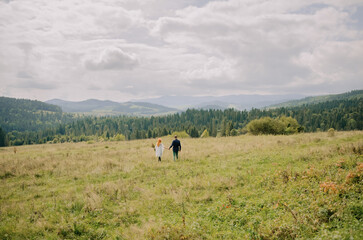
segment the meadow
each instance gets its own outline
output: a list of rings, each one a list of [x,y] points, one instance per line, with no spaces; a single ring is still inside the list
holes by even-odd
[[[0,148],[0,239],[363,239],[363,202],[362,195],[363,155],[363,131],[337,132],[329,136],[327,132],[298,134],[287,136],[244,136],[199,139],[181,138],[182,148],[179,161],[173,162],[171,151],[166,151],[159,163],[151,146],[157,139],[114,142],[92,142],[34,145]],[[163,137],[163,143],[169,147],[172,137]]]

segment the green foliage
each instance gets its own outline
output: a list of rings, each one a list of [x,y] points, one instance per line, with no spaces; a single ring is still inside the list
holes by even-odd
[[[7,146],[7,139],[6,134],[0,126],[0,147]]]
[[[179,137],[177,138],[190,138],[190,136],[185,132],[187,131],[175,131],[177,132],[173,132],[171,135],[172,137],[177,136]]]
[[[125,141],[126,138],[125,137],[123,134],[118,134],[112,138],[112,140],[117,141]]]
[[[293,134],[298,132],[300,127],[296,120],[291,117],[282,116],[277,119],[273,119],[269,117],[265,117],[260,119],[251,121],[246,127],[247,127],[247,131],[254,135],[267,134],[277,135],[280,134]]]
[[[230,132],[230,136],[237,136],[238,135],[238,131],[236,129],[232,129]]]
[[[334,137],[335,133],[335,132],[334,128],[330,128],[328,131],[328,136],[330,137]]]
[[[279,120],[284,126],[284,134],[294,134],[299,132],[300,125],[298,124],[297,120],[291,117],[282,116],[278,118],[278,122]]]
[[[210,136],[208,131],[206,128],[201,135],[201,138],[208,138]]]
[[[189,133],[190,137],[194,138],[198,138],[199,136],[199,135],[198,131],[195,126],[193,126],[189,129]]]
[[[263,118],[251,121],[247,126],[247,128],[248,132],[254,135],[267,134],[277,135],[278,134],[283,134],[285,129],[284,124],[280,121],[276,119],[273,119],[269,117],[265,117]]]
[[[52,120],[43,121],[38,113],[33,113],[29,118],[25,115],[13,115],[22,120],[14,121],[12,131],[8,131],[7,137],[9,145],[35,144],[51,142],[72,142],[84,141],[100,138],[113,140],[116,135],[121,134],[125,136],[125,140],[130,140],[161,137],[166,136],[174,132],[186,132],[191,136],[196,138],[200,136],[203,131],[207,130],[212,137],[221,136],[233,136],[246,133],[246,125],[254,120],[268,117],[265,131],[269,134],[291,134],[304,131],[306,132],[325,131],[332,127],[338,131],[347,130],[363,130],[363,98],[354,98],[349,100],[338,100],[289,108],[284,108],[265,110],[253,109],[249,111],[238,111],[234,109],[218,110],[203,110],[189,109],[184,112],[165,116],[139,117],[122,116],[112,117],[81,117],[73,116],[69,118],[64,114]],[[34,120],[38,124],[28,128],[28,124],[33,124]],[[5,114],[0,117],[4,119]],[[6,126],[10,126],[8,121]],[[17,131],[13,129],[22,129]]]
[[[328,95],[311,97],[307,97],[303,99],[298,100],[294,100],[271,106],[271,107],[275,108],[288,107],[294,107],[301,106],[309,104],[323,103],[325,102],[332,101],[349,100],[362,99],[363,97],[363,90],[353,90],[353,91],[340,94]]]
[[[0,125],[6,132],[17,131],[21,132],[28,131],[36,131],[48,129],[56,126],[62,123],[64,124],[69,123],[77,119],[76,115],[66,114],[62,113],[62,111],[60,107],[48,104],[38,101],[0,97]],[[64,134],[61,131],[60,134]]]

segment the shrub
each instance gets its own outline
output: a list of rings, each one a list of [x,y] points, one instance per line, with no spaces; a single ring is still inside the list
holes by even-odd
[[[247,126],[247,128],[248,132],[254,135],[269,134],[277,135],[278,134],[283,134],[284,130],[284,126],[283,123],[275,119],[273,119],[269,117],[265,117],[263,118],[251,121]]]
[[[237,136],[238,135],[238,131],[236,129],[232,129],[230,132],[230,136]]]
[[[238,130],[238,131],[240,135],[244,135],[248,133],[248,131],[246,127],[243,128]]]
[[[125,136],[122,134],[118,134],[111,139],[114,141],[125,141]]]
[[[202,138],[206,138],[210,136],[208,131],[209,130],[205,129],[202,134],[201,137]]]
[[[173,131],[172,136],[176,136],[175,135],[179,137],[177,138],[189,138],[190,136],[185,132],[187,131],[182,131],[178,132],[174,132]]]
[[[277,119],[269,118],[271,117],[266,117],[254,120],[249,123],[248,123],[246,127],[248,132],[254,135],[269,134],[275,135],[282,134],[292,134],[296,133],[300,131],[300,127],[295,118],[282,116]]]
[[[285,129],[284,130],[284,134],[294,134],[298,132],[299,132],[299,127],[300,127],[296,119],[295,119],[291,117],[282,116],[278,118],[278,122],[279,120],[282,124],[283,123]]]
[[[335,133],[335,129],[334,128],[330,128],[328,131],[328,136],[330,137],[334,137]]]

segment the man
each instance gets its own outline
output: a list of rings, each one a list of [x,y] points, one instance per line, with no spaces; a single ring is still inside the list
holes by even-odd
[[[172,143],[170,147],[169,146],[169,151],[172,146],[173,148],[173,159],[175,162],[175,158],[178,159],[178,152],[181,151],[181,145],[179,140],[178,140],[176,135],[175,134],[175,138]]]

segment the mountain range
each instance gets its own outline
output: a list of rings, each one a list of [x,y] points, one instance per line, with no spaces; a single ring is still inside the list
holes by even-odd
[[[304,95],[239,95],[213,96],[164,96],[156,98],[138,99],[122,103],[106,100],[101,100],[91,99],[77,102],[54,99],[44,102],[61,107],[64,112],[75,113],[104,116],[105,115],[122,115],[145,116],[170,114],[183,111],[188,108],[201,109],[221,109],[234,108],[238,110],[249,110],[253,108],[262,108],[267,109],[283,107],[289,107],[300,106],[304,104],[317,103],[334,100],[350,99],[359,97],[363,97],[363,90],[355,90],[347,93],[305,97]]]
[[[120,103],[107,100],[101,100],[91,99],[83,101],[76,102],[60,100],[61,99],[53,99],[45,102],[46,103],[54,105],[61,107],[64,112],[75,113],[79,113],[93,115],[98,115],[102,116],[105,115],[133,115],[137,116],[158,115],[173,113],[177,112],[180,110],[172,108],[150,103],[144,102],[130,102]]]
[[[276,104],[304,97],[301,95],[229,95],[225,96],[203,96],[199,97],[191,96],[165,96],[157,98],[152,98],[135,100],[128,102],[122,103],[106,100],[102,100],[90,99],[83,101],[76,102],[72,101],[67,101],[59,99],[54,99],[44,102],[61,107],[64,112],[88,114],[93,115],[132,115],[139,116],[160,115],[178,112],[185,110],[188,108],[201,109],[221,109],[234,108],[238,110],[242,110],[256,108],[262,108],[272,104]]]
[[[301,95],[261,95],[255,94],[253,95],[244,94],[240,95],[212,96],[164,96],[156,98],[140,99],[136,100],[132,100],[132,102],[147,102],[151,103],[184,110],[188,108],[205,109],[219,109],[234,108],[240,110],[249,110],[253,108],[262,108],[271,105],[286,102],[292,100],[300,99],[307,96]]]

